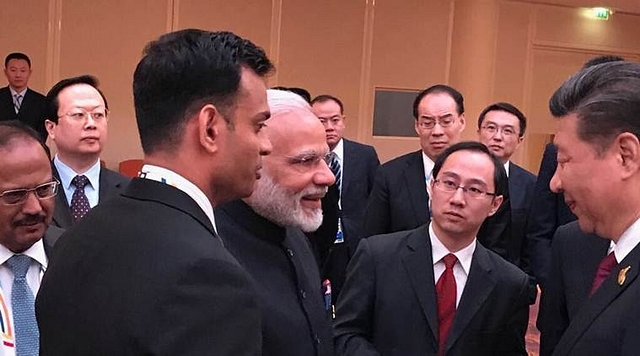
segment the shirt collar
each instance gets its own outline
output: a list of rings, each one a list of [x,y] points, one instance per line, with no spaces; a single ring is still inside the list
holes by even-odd
[[[507,178],[509,175],[509,171],[510,161],[506,161],[504,164],[504,167],[506,172]]]
[[[45,251],[44,246],[42,238],[35,243],[28,249],[21,253],[28,256],[39,263],[43,271],[45,271],[47,267],[48,262]],[[9,258],[16,254],[8,249],[4,245],[0,245],[0,265],[4,264]]]
[[[342,164],[344,160],[343,158],[344,156],[344,146],[343,141],[345,141],[341,138],[337,145],[335,147],[332,151],[334,153],[335,153],[338,158],[340,163]]]
[[[620,262],[640,243],[640,219],[638,219],[623,233],[615,244],[612,243],[613,247],[613,251],[615,255],[617,261]]]
[[[476,243],[477,239],[474,238],[472,242],[467,246],[460,250],[456,252],[450,252],[442,243],[436,235],[434,231],[431,223],[429,223],[429,235],[432,248],[432,252],[433,262],[434,265],[438,262],[445,256],[450,253],[454,254],[460,263],[465,273],[469,275],[473,254],[476,247]]]
[[[90,186],[95,189],[99,186],[100,168],[101,170],[100,160],[97,160],[87,171],[83,172],[76,172],[70,167],[59,159],[57,153],[53,161],[58,173],[61,183],[65,189],[70,189],[72,179],[77,175],[84,175],[88,178]]]
[[[217,230],[212,204],[202,190],[188,180],[177,173],[165,168],[149,164],[145,164],[140,171],[141,173],[139,177],[156,181],[170,185],[182,191],[191,197],[205,213],[210,220],[216,232]]]
[[[424,168],[425,176],[425,181],[428,183],[430,181],[433,169],[435,164],[434,163],[424,152],[425,151],[421,151],[422,155],[422,159]]]
[[[12,97],[15,97],[16,93],[17,94],[21,95],[24,100],[24,97],[28,88],[23,89],[21,92],[18,92],[14,90],[15,89],[10,86],[9,86]]]

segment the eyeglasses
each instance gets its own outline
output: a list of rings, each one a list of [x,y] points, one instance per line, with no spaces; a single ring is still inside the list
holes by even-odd
[[[480,187],[474,186],[469,186],[465,187],[456,183],[454,180],[448,179],[443,179],[441,180],[434,180],[434,185],[438,190],[449,193],[455,193],[458,189],[462,189],[464,194],[469,197],[475,199],[481,199],[487,197],[492,197],[496,196],[496,192],[492,193],[486,191]]]
[[[481,127],[481,131],[482,130],[491,135],[494,135],[498,132],[502,132],[503,136],[513,136],[517,134],[514,128],[510,126],[506,126],[500,127],[496,125],[492,124],[488,124],[486,125]]]
[[[0,194],[0,201],[5,205],[14,205],[21,204],[25,202],[29,193],[34,192],[37,198],[41,200],[49,199],[55,196],[57,192],[60,183],[54,179],[54,181],[47,183],[42,184],[33,188],[27,189],[22,189],[6,190]]]
[[[451,116],[447,116],[436,119],[419,119],[418,122],[418,126],[423,129],[433,129],[437,123],[438,124],[444,128],[451,126],[456,120],[455,116],[449,115]]]
[[[325,154],[316,154],[312,153],[308,154],[304,154],[299,156],[289,157],[285,157],[291,165],[292,164],[298,171],[302,171],[301,172],[310,170],[317,166],[321,162],[319,161],[324,161],[328,166],[333,158],[333,153],[330,152]]]
[[[109,112],[107,108],[101,109],[97,109],[92,112],[89,112],[83,109],[78,108],[74,110],[59,117],[66,116],[70,118],[73,122],[83,123],[87,121],[90,116],[94,121],[99,122],[108,122],[108,114]]]

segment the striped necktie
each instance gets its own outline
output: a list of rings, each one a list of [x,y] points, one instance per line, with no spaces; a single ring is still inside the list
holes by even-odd
[[[20,109],[22,102],[23,96],[20,94],[15,94],[14,97],[14,108],[16,113],[18,113]]]

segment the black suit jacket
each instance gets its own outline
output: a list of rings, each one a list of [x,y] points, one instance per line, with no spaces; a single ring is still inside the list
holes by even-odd
[[[40,331],[40,355],[261,355],[261,319],[257,296],[249,275],[223,246],[206,214],[188,195],[173,187],[158,182],[136,178],[122,195],[97,206],[59,239],[36,300],[36,314]]]
[[[438,333],[437,306],[431,247],[427,224],[418,229],[371,237],[362,240],[349,266],[347,280],[338,304],[335,328],[337,355],[436,355],[438,350]],[[446,344],[446,355],[492,355],[526,355],[524,337],[528,315],[528,277],[519,269],[477,243],[468,278]]]
[[[541,342],[540,355],[637,355],[640,348],[640,344],[636,342],[634,352],[623,352],[624,348],[633,345],[639,334],[632,335],[630,326],[639,322],[634,318],[638,313],[637,302],[640,297],[640,281],[636,281],[640,260],[640,248],[636,247],[612,272],[595,294],[589,298],[589,293],[600,261],[606,256],[611,241],[592,234],[586,234],[579,229],[578,222],[574,221],[558,228],[553,238],[552,251],[552,267],[548,285],[542,294],[537,326],[541,333]],[[630,265],[631,267],[622,286],[617,281],[620,269]],[[635,274],[630,271],[636,269]]]
[[[549,271],[551,264],[551,249],[552,239],[557,228],[576,219],[564,201],[564,195],[552,192],[549,187],[550,181],[555,172],[557,164],[557,151],[554,145],[550,143],[545,148],[534,190],[530,214],[527,223],[527,247],[531,271],[543,290],[546,286],[549,276]]]
[[[332,330],[330,319],[323,300],[322,286],[317,266],[306,238],[300,229],[292,228],[283,228],[258,215],[242,199],[222,205],[215,209],[216,222],[220,236],[226,247],[251,275],[257,291],[263,317],[262,329],[263,347],[263,355],[284,356],[314,355],[323,356],[333,355]]]
[[[430,213],[428,207],[428,194],[426,188],[426,180],[422,158],[422,151],[416,151],[396,158],[380,166],[376,174],[373,188],[367,203],[364,221],[364,237],[379,234],[389,233],[404,230],[413,229],[426,223],[430,220]],[[509,258],[508,252],[509,242],[511,238],[511,213],[510,200],[508,194],[504,198],[503,203],[495,214],[485,220],[478,234],[478,239],[485,247],[490,249],[507,259]]]
[[[9,86],[0,88],[0,121],[11,120],[18,120],[31,127],[39,133],[44,142],[48,135],[44,123],[45,119],[46,101],[43,95],[30,89],[27,90],[21,104],[19,112],[16,114],[12,95]]]
[[[322,265],[323,278],[331,281],[334,302],[339,294],[345,279],[347,264],[354,253],[363,234],[363,225],[366,202],[372,189],[376,171],[380,164],[376,151],[372,146],[362,144],[349,140],[343,139],[343,155],[341,209],[340,214],[343,230],[344,244],[333,244],[335,234],[331,241],[330,253]]]
[[[123,192],[130,180],[130,179],[116,172],[110,170],[101,166],[99,180],[100,180],[99,203],[105,202],[117,196],[122,192]],[[69,204],[63,189],[60,189],[57,194],[52,223],[52,225],[60,227],[64,229],[68,229],[74,224]],[[54,164],[52,162],[52,169],[54,177],[60,182],[59,174]]]
[[[512,162],[509,162],[509,191],[511,206],[511,229],[512,237],[509,242],[508,248],[509,258],[513,262],[527,272],[529,272],[529,259],[526,247],[526,226],[532,201],[536,176],[528,171]]]

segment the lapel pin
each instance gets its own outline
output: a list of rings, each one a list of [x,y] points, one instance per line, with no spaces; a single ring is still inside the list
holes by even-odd
[[[621,286],[625,283],[626,279],[627,272],[631,269],[631,266],[628,266],[620,270],[618,277],[618,284]]]

